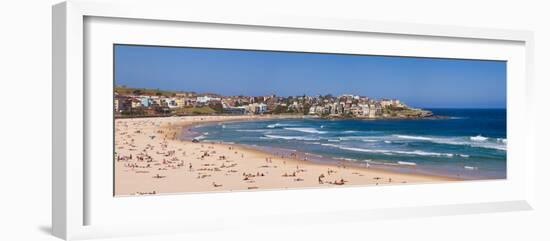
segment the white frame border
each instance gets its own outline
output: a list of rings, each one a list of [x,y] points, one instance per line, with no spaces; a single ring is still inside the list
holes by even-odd
[[[236,16],[229,13],[222,15],[210,15],[203,11],[186,8],[185,4],[173,1],[161,2],[131,2],[117,1],[101,2],[81,0],[70,0],[53,6],[52,11],[52,78],[53,82],[52,95],[52,130],[52,231],[55,236],[65,239],[98,237],[129,233],[122,230],[97,230],[83,225],[85,209],[83,196],[86,191],[84,179],[84,90],[84,16],[177,21],[272,27],[345,31],[440,37],[513,41],[525,43],[526,51],[526,80],[528,113],[533,113],[532,106],[533,94],[533,33],[528,31],[507,30],[401,23],[380,22],[344,19],[332,19],[258,14]],[[527,138],[526,168],[529,173],[526,200],[489,203],[448,205],[444,206],[402,208],[354,213],[350,218],[359,220],[378,219],[386,217],[415,216],[413,217],[521,210],[530,210],[534,200],[535,161],[533,132],[535,132],[533,123],[529,123]],[[301,221],[318,219],[312,216],[304,217]],[[534,121],[527,118],[528,123]]]

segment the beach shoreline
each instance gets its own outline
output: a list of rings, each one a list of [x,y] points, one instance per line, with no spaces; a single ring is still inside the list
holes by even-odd
[[[304,118],[303,116],[275,115],[263,115],[261,116],[200,116],[133,118],[115,119],[115,196],[167,194],[172,193],[240,191],[250,190],[308,188],[326,187],[382,185],[406,183],[429,183],[451,181],[458,181],[462,179],[444,177],[432,175],[402,173],[389,170],[357,165],[322,163],[301,159],[300,154],[280,156],[248,146],[230,143],[203,141],[196,143],[189,139],[180,138],[190,131],[193,126],[225,122],[285,118]]]

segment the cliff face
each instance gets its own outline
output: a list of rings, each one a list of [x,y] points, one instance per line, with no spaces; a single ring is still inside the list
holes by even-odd
[[[404,108],[398,109],[385,108],[382,112],[382,118],[424,118],[433,117],[433,113],[430,111],[421,109],[411,108]]]
[[[446,118],[443,116],[436,116],[430,111],[417,108],[403,107],[396,108],[392,107],[386,107],[376,111],[376,114],[370,115],[356,114],[349,112],[345,113],[324,115],[320,115],[321,118],[334,119],[410,119],[433,118]]]

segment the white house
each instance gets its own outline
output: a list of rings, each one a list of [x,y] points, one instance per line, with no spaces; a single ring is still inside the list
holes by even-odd
[[[261,114],[267,112],[267,105],[263,103],[252,103],[254,104],[249,104],[248,109],[250,113]]]
[[[201,96],[197,97],[197,99],[198,104],[199,103],[203,103],[201,104],[207,103],[211,101],[220,101],[221,99],[216,97],[205,96]]]

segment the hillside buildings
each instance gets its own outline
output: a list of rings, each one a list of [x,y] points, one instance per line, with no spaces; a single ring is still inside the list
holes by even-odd
[[[117,116],[156,115],[190,115],[213,114],[248,115],[275,114],[298,114],[332,118],[380,118],[420,116],[428,116],[432,113],[418,109],[410,108],[398,99],[381,99],[377,100],[364,96],[349,94],[337,96],[328,95],[308,96],[307,95],[282,97],[274,95],[262,96],[224,96],[216,94],[198,94],[190,92],[167,95],[140,95],[115,93],[114,102],[114,111]]]

